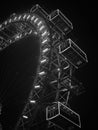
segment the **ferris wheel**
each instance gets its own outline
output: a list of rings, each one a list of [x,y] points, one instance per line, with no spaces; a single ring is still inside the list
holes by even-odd
[[[6,110],[6,113],[9,113],[11,109],[6,107],[10,105],[13,109],[14,113],[16,112],[15,120],[12,126],[10,121],[10,125],[9,129],[22,130],[28,130],[33,129],[37,130],[42,128],[49,129],[54,128],[63,130],[66,128],[72,127],[81,128],[81,124],[80,115],[71,108],[70,102],[73,96],[81,94],[84,90],[82,85],[73,75],[74,71],[78,69],[86,63],[88,62],[85,52],[81,50],[79,46],[67,35],[71,33],[73,26],[71,21],[58,9],[49,14],[41,7],[37,4],[30,9],[31,10],[22,14],[13,14],[4,22],[0,26],[0,58],[3,57],[2,61],[1,68],[6,68],[5,71],[1,69],[1,73],[2,87],[0,94],[0,101],[4,106],[4,110]],[[11,72],[16,77],[9,78]],[[2,113],[3,119],[6,117]],[[10,94],[11,89],[12,91],[13,94]],[[7,59],[11,59],[8,62]],[[2,75],[4,75],[4,81]],[[14,111],[14,107],[18,107],[15,109]],[[12,114],[8,114],[9,117]],[[8,112],[7,109],[10,109]],[[6,62],[5,58],[6,56]],[[25,81],[28,80],[28,82]]]

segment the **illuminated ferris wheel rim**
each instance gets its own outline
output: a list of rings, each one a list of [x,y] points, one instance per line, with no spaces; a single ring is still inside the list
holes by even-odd
[[[40,45],[40,49],[39,64],[40,62],[38,69],[39,76],[40,74],[41,76],[45,74],[45,72],[44,71],[40,72],[40,65],[43,64],[47,63],[48,61],[48,57],[46,55],[48,51],[49,53],[50,47],[49,43],[50,41],[50,34],[49,29],[45,22],[43,18],[38,16],[37,14],[33,13],[25,13],[21,14],[14,14],[7,20],[0,25],[0,31],[1,31],[9,25],[13,24],[14,23],[24,22],[30,24],[31,28],[29,32],[30,33],[25,32],[25,34],[26,35],[22,36],[22,33],[21,33],[17,35],[16,33],[15,40],[14,42],[18,40],[19,40],[24,37],[28,34],[29,35],[33,35],[32,34],[36,36],[38,36],[38,37],[40,41],[41,47]],[[0,35],[0,37],[2,40],[3,38]]]
[[[24,14],[18,14],[20,15],[13,14],[13,16],[4,22],[2,22],[4,23],[0,25],[0,32],[2,30],[9,24],[17,22],[29,22],[32,26],[33,24],[33,27],[37,30],[33,33],[36,35],[37,33],[40,37],[42,45],[43,44],[47,43],[49,41],[49,37],[50,33],[49,34],[49,29],[46,24],[44,20],[36,14],[26,13],[22,13]],[[31,30],[30,35],[32,32]]]

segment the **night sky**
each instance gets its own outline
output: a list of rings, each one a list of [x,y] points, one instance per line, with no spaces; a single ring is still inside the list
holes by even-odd
[[[33,86],[33,84],[35,76],[38,63],[39,51],[40,45],[38,40],[37,37],[31,36],[27,37],[29,38],[25,38],[18,41],[14,43],[9,47],[0,53],[0,75],[0,102],[2,102],[3,108],[2,114],[3,116],[2,120],[5,129],[5,125],[8,130],[12,129],[20,115],[26,102],[31,89]]]
[[[97,22],[96,23],[97,16],[97,12],[96,3],[82,1],[80,3],[80,1],[76,3],[71,1],[65,1],[61,0],[55,1],[57,0],[51,1],[47,1],[43,0],[43,2],[38,1],[38,3],[37,0],[34,2],[33,0],[32,2],[26,1],[21,2],[15,1],[7,3],[7,6],[5,5],[6,1],[1,3],[0,6],[0,21],[1,23],[9,17],[9,15],[15,12],[17,13],[21,13],[26,10],[29,10],[32,6],[36,4],[40,4],[43,8],[47,10],[49,13],[58,8],[68,17],[73,24],[74,28],[71,34],[69,35],[76,44],[83,50],[84,50],[88,57],[88,64],[87,64],[77,71],[75,75],[83,84],[86,89],[86,92],[75,100],[75,103],[79,112],[80,112],[82,123],[82,129],[88,128],[95,129],[96,129],[97,119],[96,121],[96,116],[98,113],[96,109],[97,87],[97,42],[96,38],[97,34],[97,28],[96,30]],[[33,72],[29,70],[31,69],[32,70],[32,64],[35,65],[31,59],[28,63],[24,63],[25,59],[21,60],[22,57],[23,57],[27,58],[24,56],[25,52],[28,53],[29,47],[27,47],[27,43],[23,44],[21,43],[20,45],[16,47],[11,47],[14,48],[9,54],[9,63],[8,60],[8,56],[7,54],[9,49],[1,53],[5,53],[4,55],[0,53],[0,68],[3,64],[3,62],[8,62],[8,65],[4,65],[1,69],[5,79],[2,80],[3,77],[0,78],[0,82],[1,82],[1,80],[6,88],[4,80],[5,81],[7,82],[7,86],[13,86],[10,88],[9,87],[7,92],[13,91],[16,91],[18,94],[18,91],[22,91],[21,84],[21,83],[25,82],[25,75],[27,72],[29,76],[30,74],[30,79]],[[25,64],[25,67],[29,69],[25,72],[24,76],[23,81],[20,82],[20,79],[17,83],[15,76],[12,81],[9,75],[9,70],[7,73],[8,68],[15,71],[13,72],[17,78],[17,81],[21,72],[23,74],[25,69],[26,68],[22,67],[22,64]],[[21,62],[17,62],[17,63],[21,63],[22,62],[20,72],[18,72],[18,67],[20,67],[20,64],[17,64],[17,68],[16,66],[16,62],[20,60]],[[1,60],[3,56],[7,58],[7,60],[5,59],[1,64]],[[13,95],[12,93],[12,96],[8,98],[12,100],[13,101],[17,102],[14,98],[12,99]],[[29,79],[28,80],[28,81],[31,87],[32,81],[33,80]],[[18,55],[18,53],[13,54],[15,50],[16,53],[20,48],[20,51]],[[20,83],[20,90],[17,89],[17,87],[12,87],[15,86],[19,86]],[[32,62],[31,67],[29,67],[29,62]],[[7,95],[6,97],[5,95],[5,102],[7,102]],[[20,58],[15,58],[18,59],[14,61],[15,57],[20,57]],[[12,65],[13,63],[13,67],[10,66],[10,61]],[[10,56],[14,54],[14,57],[14,58]],[[36,45],[34,44],[30,44],[31,46]],[[26,94],[27,95],[25,91],[24,90],[24,95]],[[33,46],[31,52],[34,52],[32,51],[34,47]],[[27,55],[30,55],[32,58],[31,53]],[[16,96],[17,98],[17,94],[13,96],[15,97]],[[20,103],[21,105],[21,102],[22,98],[21,98]],[[26,49],[22,49],[26,47]],[[10,105],[10,101],[8,104]],[[10,59],[13,58],[13,60]],[[15,69],[14,67],[15,64]]]

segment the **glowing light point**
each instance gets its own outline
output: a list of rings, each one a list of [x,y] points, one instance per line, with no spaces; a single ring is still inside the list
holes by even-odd
[[[18,18],[19,21],[21,18],[21,14]]]
[[[44,40],[43,39],[42,44],[43,44],[47,42],[48,40],[48,38]]]
[[[35,24],[38,20],[38,19],[37,17],[34,21]]]
[[[45,72],[43,71],[38,73],[40,74],[38,75],[42,75],[41,76],[45,74]]]
[[[27,15],[25,14],[23,17],[23,19],[25,19]]]
[[[33,21],[35,17],[36,16],[32,16],[31,19],[31,21]]]
[[[48,33],[49,32],[45,31],[42,33],[42,37]]]
[[[18,34],[15,36],[15,40],[16,40],[22,37],[22,34]]]
[[[4,24],[7,25],[7,21],[5,21]]]
[[[48,60],[44,59],[40,61],[40,63],[44,63]]]
[[[1,29],[2,25],[2,23],[0,26]]]
[[[57,71],[60,71],[62,69],[58,68],[57,67]]]
[[[16,34],[15,39],[19,39],[20,37],[21,36],[17,35]]]
[[[35,89],[40,88],[40,85],[35,85],[34,87]]]
[[[38,28],[42,23],[42,21],[41,21],[37,24]]]
[[[34,100],[30,100],[30,104],[31,103],[35,104],[37,102]]]
[[[15,16],[14,21],[16,21],[17,17],[16,18]]]
[[[40,31],[44,28],[46,27],[43,25],[39,28],[39,32]]]
[[[23,114],[23,118],[28,119],[28,116],[24,115]]]
[[[43,51],[43,53],[47,52],[49,49],[50,48],[45,48]]]
[[[39,33],[36,31],[32,32],[36,35]]]
[[[11,23],[12,21],[12,19],[8,19],[10,20],[7,22]]]
[[[30,30],[29,33],[30,35],[32,32],[32,30]]]
[[[29,14],[27,17],[27,21],[30,17],[30,16]]]

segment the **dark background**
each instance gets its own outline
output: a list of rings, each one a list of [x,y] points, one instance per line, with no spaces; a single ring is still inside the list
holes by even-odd
[[[81,117],[82,117],[82,127],[83,129],[88,128],[95,129],[97,125],[97,118],[96,118],[98,113],[96,108],[97,106],[97,100],[96,102],[97,96],[97,37],[97,7],[95,1],[92,2],[88,1],[89,2],[81,1],[75,2],[63,0],[51,0],[53,1],[44,0],[40,1],[34,0],[32,2],[27,0],[28,1],[15,1],[11,2],[4,0],[0,3],[0,21],[1,23],[13,13],[21,13],[30,9],[33,5],[38,4],[43,7],[46,11],[51,12],[56,9],[58,8],[59,9],[66,15],[73,24],[74,28],[72,32],[72,33],[74,36],[72,37],[73,39],[82,50],[84,50],[88,57],[88,64],[87,64],[82,68],[78,70],[77,69],[76,76],[82,83],[83,81],[84,86],[86,89],[86,93],[80,96],[79,100],[77,101]]]

